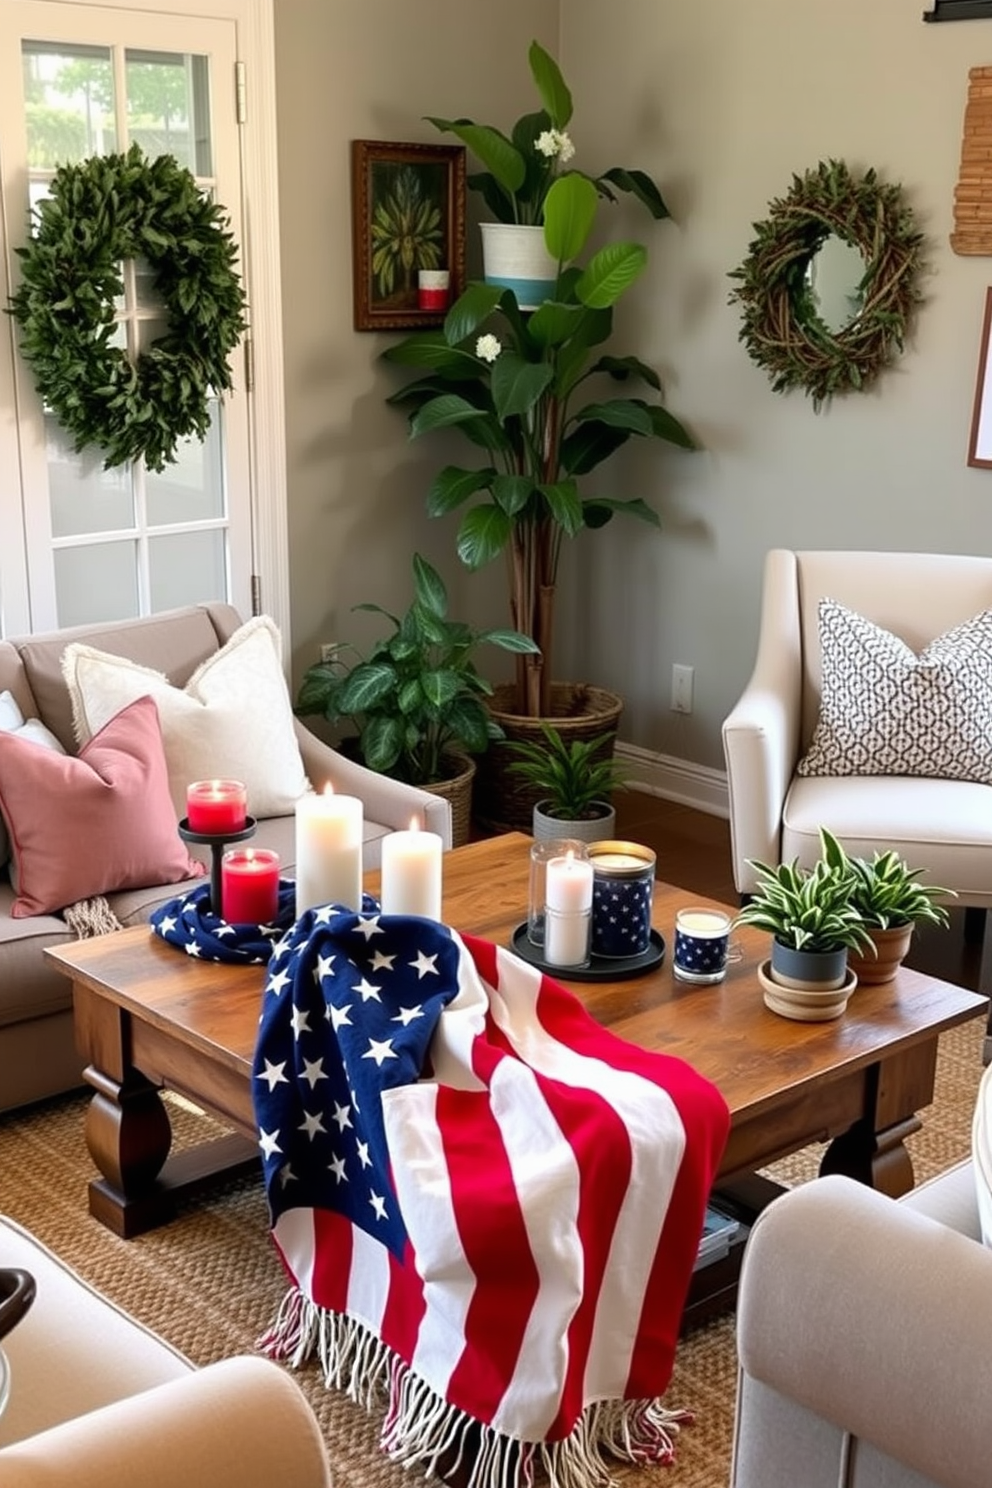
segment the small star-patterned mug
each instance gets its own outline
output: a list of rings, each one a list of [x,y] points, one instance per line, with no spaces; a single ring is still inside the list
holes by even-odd
[[[676,913],[673,961],[673,975],[678,980],[698,984],[714,984],[724,979],[728,961],[740,958],[735,947],[733,953],[730,944],[731,916],[721,911],[705,907],[688,907]]]

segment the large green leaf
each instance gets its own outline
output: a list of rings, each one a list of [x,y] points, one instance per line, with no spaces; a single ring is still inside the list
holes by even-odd
[[[443,331],[432,331],[415,334],[386,349],[382,354],[384,360],[406,365],[460,373],[464,376],[478,375],[478,363],[471,353],[448,342]]]
[[[569,263],[581,253],[587,241],[596,217],[597,199],[595,188],[588,179],[578,174],[573,173],[559,177],[548,190],[544,205],[544,238],[548,251],[558,262]]]
[[[615,399],[610,401],[589,404],[575,414],[576,423],[593,422],[628,431],[648,438],[654,433],[652,420],[647,406],[642,400],[624,399]]]
[[[447,344],[454,346],[467,340],[493,313],[500,301],[504,292],[501,286],[474,281],[450,308],[444,322],[443,335]]]
[[[492,560],[504,550],[512,534],[512,523],[500,507],[494,504],[474,506],[464,517],[457,536],[457,549],[460,559],[470,568],[475,569]]]
[[[490,487],[497,472],[491,466],[476,470],[469,470],[454,466],[445,466],[435,479],[428,494],[427,503],[428,514],[432,516],[443,515],[455,509],[476,492]]]
[[[454,134],[461,139],[507,191],[514,192],[523,184],[526,172],[525,161],[505,135],[491,126],[475,124],[467,120],[447,120],[430,116],[425,116],[438,130]]]
[[[583,319],[588,313],[584,306],[564,304],[557,301],[545,300],[531,316],[527,327],[531,338],[537,345],[545,349],[560,346],[576,334]]]
[[[454,426],[472,420],[484,420],[491,416],[462,397],[454,394],[444,394],[423,405],[412,417],[410,421],[411,437],[418,437],[435,429]]]
[[[395,716],[380,716],[369,719],[362,731],[361,739],[364,761],[368,767],[381,773],[388,773],[396,763],[403,749],[405,734],[402,718]]]
[[[553,483],[543,484],[539,488],[555,521],[560,525],[569,536],[574,536],[584,525],[583,507],[574,481],[566,480]]]
[[[523,475],[498,474],[492,482],[492,498],[508,517],[514,517],[524,510],[535,488],[534,484],[529,476]]]
[[[611,305],[637,280],[647,264],[647,251],[642,245],[630,243],[616,243],[608,245],[595,254],[583,273],[576,290],[579,300],[594,308],[605,308]]]
[[[432,706],[441,710],[457,696],[462,686],[462,680],[460,674],[449,669],[435,669],[424,673],[420,680],[424,695]]]
[[[509,652],[520,654],[529,654],[536,653],[540,650],[532,639],[518,631],[505,629],[495,629],[481,632],[477,639],[481,643],[487,643],[495,645]]]
[[[626,169],[614,167],[604,173],[602,179],[610,182],[621,190],[632,193],[651,213],[657,221],[670,217],[670,213],[653,180],[645,172],[635,169]]]
[[[553,368],[549,362],[529,363],[516,355],[504,351],[492,366],[491,389],[497,417],[502,420],[517,415],[526,415],[534,408],[552,380]]]
[[[635,356],[616,357],[609,355],[603,355],[589,371],[593,372],[604,372],[619,381],[624,381],[635,375],[655,390],[661,392],[660,378],[655,370]]]
[[[562,470],[574,476],[585,475],[598,465],[630,439],[630,431],[593,422],[587,422],[570,429],[560,448],[560,465]]]
[[[697,442],[689,431],[672,415],[665,409],[657,405],[650,405],[650,410],[654,436],[688,450],[694,450],[698,448]]]
[[[447,593],[440,575],[420,554],[415,553],[413,560],[415,594],[417,604],[439,617],[443,617],[447,611]]]
[[[529,50],[529,63],[539,95],[554,127],[562,131],[571,119],[573,108],[572,97],[556,61],[534,40]]]
[[[640,497],[626,500],[604,497],[590,497],[584,502],[585,519],[588,526],[597,528],[602,526],[616,513],[637,517],[651,525],[660,528],[661,522],[657,512]]]
[[[357,665],[342,684],[337,704],[344,713],[361,713],[381,702],[386,697],[395,690],[396,680],[395,670],[391,665],[370,662]]]

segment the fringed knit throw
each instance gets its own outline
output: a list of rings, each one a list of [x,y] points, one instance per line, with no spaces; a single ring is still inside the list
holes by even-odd
[[[62,913],[67,925],[76,938],[89,938],[113,932],[124,928],[105,897],[97,896],[76,902],[63,908]]]
[[[717,1090],[682,1061],[622,1042],[593,1022],[573,995],[509,952],[423,919],[324,909],[307,912],[275,947],[268,973],[252,1080],[274,1236],[292,1287],[261,1348],[296,1365],[317,1354],[328,1381],[368,1407],[386,1398],[381,1445],[396,1462],[459,1473],[470,1488],[523,1488],[543,1469],[557,1488],[586,1488],[609,1481],[608,1455],[632,1462],[670,1462],[681,1414],[662,1407],[709,1191],[729,1129],[727,1107]]]

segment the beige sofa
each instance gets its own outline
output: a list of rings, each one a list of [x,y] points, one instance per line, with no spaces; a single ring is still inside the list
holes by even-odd
[[[992,1347],[992,1254],[981,1243],[972,1163],[964,1163],[896,1202],[839,1175],[817,1179],[773,1201],[754,1225],[745,1254],[737,1312],[737,1339],[740,1365],[731,1488],[973,1488],[992,1482]]]
[[[161,1488],[268,1488],[280,1482],[299,1488],[328,1488],[330,1481],[326,1450],[314,1417],[298,1386],[283,1369],[261,1358],[239,1357],[197,1370],[177,1352],[94,1291],[18,1225],[0,1217],[0,1265],[30,1271],[38,1290],[29,1312],[2,1341],[10,1378],[9,1399],[0,1417],[0,1480],[6,1488]]]
[[[81,1065],[74,1046],[69,982],[46,962],[42,950],[71,938],[64,919],[54,914],[14,919],[10,913],[15,896],[6,869],[0,869],[0,1112],[71,1088],[81,1082]],[[183,687],[199,665],[227,641],[242,623],[238,612],[225,604],[203,604],[140,619],[0,641],[0,692],[10,690],[24,718],[39,717],[69,751],[75,749],[70,696],[61,671],[61,655],[68,641],[78,641],[164,673],[175,686]],[[329,780],[338,791],[362,797],[365,808],[365,868],[378,867],[381,838],[391,830],[407,827],[414,812],[451,846],[450,806],[446,800],[371,772],[334,751],[296,720],[296,733],[307,778],[318,790]],[[146,921],[153,909],[179,892],[174,884],[109,895],[110,907],[122,923],[129,925]],[[261,820],[252,844],[275,848],[289,877],[294,862],[294,820],[292,815]]]

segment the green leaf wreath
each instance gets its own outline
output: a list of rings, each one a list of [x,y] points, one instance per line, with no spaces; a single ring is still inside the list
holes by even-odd
[[[149,161],[136,144],[125,154],[102,155],[57,168],[48,195],[33,213],[35,230],[29,242],[16,250],[22,261],[21,281],[9,304],[21,329],[21,352],[31,367],[39,394],[71,437],[76,451],[98,445],[107,469],[143,457],[148,469],[159,472],[176,459],[177,442],[195,433],[202,441],[209,427],[209,399],[232,386],[228,359],[245,327],[245,296],[235,265],[237,250],[223,209],[203,195],[192,174],[168,154]],[[124,348],[112,343],[117,329],[113,300],[123,294],[122,260],[146,259],[168,316],[167,330],[133,361]]]
[[[900,186],[880,183],[871,169],[855,177],[843,162],[830,160],[794,180],[788,195],[771,201],[767,220],[753,224],[756,235],[742,264],[728,275],[740,283],[729,298],[744,307],[740,337],[753,361],[769,373],[775,392],[802,386],[818,408],[835,394],[865,388],[903,347],[911,313],[921,297],[918,283],[922,265],[924,237],[917,230]],[[847,325],[835,332],[819,317],[806,278],[812,258],[832,234],[859,250],[865,267],[858,290],[860,308]]]

